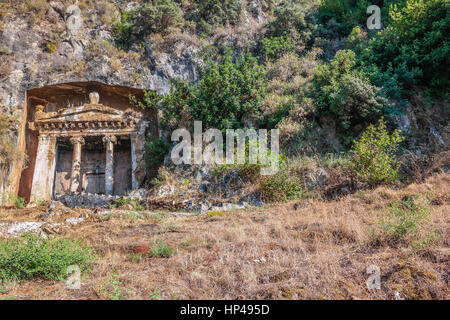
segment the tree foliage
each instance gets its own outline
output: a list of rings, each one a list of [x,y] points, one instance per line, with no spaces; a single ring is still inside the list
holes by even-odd
[[[242,127],[244,118],[259,120],[261,113],[260,107],[264,92],[265,85],[264,70],[258,63],[257,59],[248,52],[242,53],[233,58],[233,53],[229,48],[222,57],[217,62],[209,57],[204,66],[200,68],[200,81],[191,87],[191,96],[188,102],[190,112],[195,120],[199,120],[203,121],[204,126],[222,129],[229,128],[237,128]]]
[[[241,8],[238,0],[224,0],[220,1],[212,0],[193,0],[193,4],[192,8],[187,15],[189,20],[196,22],[198,30],[202,32],[211,33],[213,32],[215,26],[219,25],[236,24],[239,20]]]
[[[150,0],[135,9],[122,11],[120,15],[120,20],[115,22],[113,26],[113,35],[118,46],[124,48],[128,48],[134,43],[142,41],[147,36],[153,33],[168,33],[173,27],[180,27],[183,23],[183,13],[178,4],[172,0]]]
[[[397,75],[400,82],[406,85],[417,83],[430,84],[435,87],[443,87],[448,86],[448,79],[449,69],[448,58],[450,47],[448,37],[450,30],[449,5],[448,0],[408,0],[402,5],[391,5],[389,12],[389,26],[371,40],[363,58],[376,64],[384,71],[390,70]]]
[[[350,50],[342,50],[337,52],[336,56],[327,64],[322,64],[316,68],[310,95],[316,104],[318,114],[331,114],[338,120],[338,124],[344,134],[349,134],[349,130],[355,125],[359,123],[369,122],[382,113],[383,109],[387,104],[386,100],[380,93],[380,89],[372,85],[365,75],[354,68],[356,63],[355,53]]]
[[[377,126],[371,125],[364,132],[359,139],[355,140],[352,149],[353,156],[352,163],[354,169],[360,178],[373,186],[382,183],[391,183],[396,181],[399,177],[398,171],[400,163],[397,161],[396,156],[400,143],[405,139],[400,134],[401,130],[395,130],[391,135],[387,130],[384,120],[380,119]]]

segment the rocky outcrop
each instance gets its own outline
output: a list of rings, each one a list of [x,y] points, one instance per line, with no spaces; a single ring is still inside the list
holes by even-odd
[[[83,8],[60,1],[38,1],[29,3],[5,4],[0,5],[1,16],[0,29],[0,110],[22,121],[22,127],[26,124],[26,99],[28,90],[67,83],[99,82],[110,85],[118,85],[140,89],[144,88],[154,90],[162,94],[170,90],[169,80],[177,77],[191,82],[197,78],[195,66],[195,52],[200,49],[190,43],[186,43],[182,38],[173,40],[168,50],[155,53],[153,49],[156,45],[148,41],[142,46],[137,46],[128,51],[119,50],[114,44],[111,32],[111,20],[118,15],[119,1],[117,3],[105,2],[110,7],[104,8],[97,4],[92,8]],[[12,139],[18,141],[19,149],[24,149],[24,138],[18,139],[22,130],[18,129]],[[6,171],[10,179],[17,180],[20,173],[12,167]]]
[[[21,16],[13,11],[4,17],[2,22],[3,26],[0,38],[0,46],[2,50],[2,59],[8,61],[10,72],[5,75],[0,87],[0,103],[12,110],[18,110],[22,108],[26,91],[32,88],[37,88],[60,83],[87,81],[97,81],[109,84],[151,89],[164,93],[169,91],[169,78],[181,78],[187,80],[193,80],[197,77],[193,61],[193,57],[196,49],[191,47],[182,47],[182,43],[176,44],[177,50],[157,55],[151,55],[150,43],[146,43],[146,48],[128,52],[120,51],[114,46],[110,28],[101,23],[96,24],[81,13],[79,7],[72,5],[64,9],[61,2],[51,1],[41,21],[30,22],[26,16]]]

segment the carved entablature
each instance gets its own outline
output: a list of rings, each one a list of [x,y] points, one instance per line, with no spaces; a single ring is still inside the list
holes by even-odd
[[[98,93],[90,93],[90,103],[82,106],[66,108],[55,112],[44,112],[44,108],[41,104],[36,107],[35,117],[35,121],[29,123],[29,128],[37,131],[41,134],[64,136],[89,135],[122,134],[129,134],[133,132],[139,131],[139,123],[142,118],[142,114],[131,109],[123,111],[106,106],[98,103],[99,99]]]

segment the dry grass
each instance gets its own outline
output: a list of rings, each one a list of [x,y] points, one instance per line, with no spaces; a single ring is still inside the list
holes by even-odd
[[[0,297],[13,296],[17,299],[149,299],[157,297],[161,299],[393,299],[395,290],[405,299],[449,299],[449,251],[450,173],[431,176],[423,183],[396,190],[383,187],[345,197],[337,201],[326,202],[315,200],[226,213],[222,215],[174,217],[169,214],[144,215],[140,218],[127,219],[127,215],[113,216],[107,221],[86,223],[68,231],[66,237],[81,238],[97,251],[97,260],[92,270],[82,281],[82,290],[69,290],[63,282],[42,281],[38,280],[8,285]],[[429,194],[432,217],[432,224],[443,231],[443,240],[416,252],[407,246],[394,247],[383,243],[374,243],[370,231],[382,209],[387,207],[388,203],[415,194]],[[153,258],[148,254],[142,254],[154,241],[162,241],[177,251],[171,258]],[[369,290],[366,286],[368,265],[378,265],[381,270],[381,290]],[[15,218],[23,216],[16,211]]]

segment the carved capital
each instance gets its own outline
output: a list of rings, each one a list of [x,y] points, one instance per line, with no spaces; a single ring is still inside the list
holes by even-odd
[[[45,134],[40,134],[39,137],[39,139],[41,143],[44,142],[50,141],[50,136]]]
[[[45,107],[42,105],[37,105],[35,108],[35,119],[38,120],[44,117],[45,117],[46,113],[44,111]]]
[[[105,135],[102,139],[103,143],[107,144],[108,143],[115,143],[113,144],[117,143],[117,139],[116,136],[110,135]]]
[[[72,137],[70,138],[70,142],[74,145],[79,144],[84,145],[85,143],[85,141],[83,137],[79,136],[77,137]]]
[[[89,94],[90,104],[99,104],[99,100],[100,98],[98,93],[96,92],[92,92]]]

